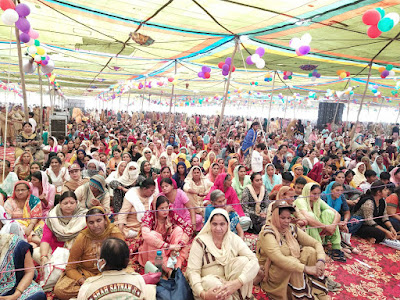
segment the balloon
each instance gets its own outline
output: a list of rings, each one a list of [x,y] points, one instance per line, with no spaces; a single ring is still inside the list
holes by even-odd
[[[54,66],[54,62],[53,60],[49,60],[47,65],[43,66],[42,67],[42,73],[46,74],[50,73],[54,70],[55,64]]]
[[[258,82],[253,83],[257,86],[258,86]]]
[[[13,1],[11,0],[1,0],[0,3],[0,8],[5,11],[8,9],[12,9],[13,10],[15,9],[15,5]]]
[[[367,11],[363,14],[362,20],[365,25],[377,25],[381,18],[381,14],[375,9],[371,9]]]
[[[380,20],[378,24],[378,29],[382,32],[386,32],[391,30],[394,26],[394,21],[392,19],[385,17]]]
[[[385,69],[385,67],[379,67],[378,70],[381,74]]]
[[[312,39],[312,36],[308,33],[307,33],[303,35],[301,39],[302,44],[305,45],[309,45]]]
[[[285,74],[283,77],[284,80],[287,80],[288,78],[287,74],[286,76]]]
[[[204,74],[203,72],[199,72],[198,75],[198,77],[203,78]]]
[[[289,44],[291,48],[296,49],[298,49],[301,45],[301,40],[298,38],[292,38]]]
[[[29,34],[25,33],[22,32],[19,37],[21,42],[26,43],[28,43],[30,41],[30,37]]]
[[[32,28],[28,31],[30,32],[28,33],[31,38],[34,39],[38,39],[39,35],[39,33],[35,30]]]
[[[167,81],[171,82],[175,79],[171,77],[167,79],[169,80]]]
[[[398,13],[395,13],[394,12],[387,14],[385,17],[385,18],[389,18],[393,20],[394,24],[395,27],[399,22],[400,18],[400,17]]]
[[[346,76],[349,77],[350,76],[350,72],[346,72]]]
[[[263,47],[259,47],[255,52],[257,54],[261,57],[265,54],[265,49]]]
[[[389,74],[390,77],[394,77],[396,74],[392,69],[391,71],[390,69]]]
[[[384,70],[381,74],[382,76],[387,77],[389,75],[389,71],[388,70]]]
[[[37,50],[38,49],[34,46],[30,46],[28,49],[28,53],[32,55],[35,54],[36,54]]]
[[[259,69],[261,69],[265,67],[265,61],[262,59],[260,59],[260,60],[256,62],[256,67]]]
[[[295,51],[298,56],[303,56],[303,54],[298,50],[300,49],[296,49],[296,51]]]
[[[205,72],[203,73],[207,72],[207,67],[206,66],[202,66],[202,72]]]
[[[41,61],[41,57],[38,55],[37,54],[34,58],[34,61],[38,63]]]
[[[222,74],[223,76],[227,76],[229,73],[229,71],[223,71]]]
[[[211,68],[209,67],[207,67],[206,72],[211,73]]]
[[[227,57],[225,61],[225,64],[230,65],[232,61],[232,58],[231,57]]]
[[[204,76],[206,79],[210,78],[210,74],[211,73],[207,72],[205,74],[204,72]]]
[[[224,61],[223,63],[222,61],[218,63],[218,66],[221,70],[223,65],[224,65]]]
[[[343,72],[341,73],[340,73],[339,77],[343,79],[344,78],[348,75],[344,72]]]
[[[264,78],[264,81],[269,82],[269,78]]]
[[[385,12],[383,8],[378,7],[378,8],[375,9],[380,13],[382,19],[385,15]]]
[[[290,75],[289,74],[288,79],[292,79],[292,76]]]
[[[32,63],[29,61],[24,61],[23,64],[23,71],[26,73],[33,73],[36,69],[36,64]]]
[[[386,70],[387,70],[389,71],[393,69],[393,65],[390,64],[386,66]]]
[[[310,46],[306,45],[301,46],[299,49],[298,49],[301,54],[304,55],[308,54],[310,50]]]
[[[318,78],[322,77],[321,76],[320,72],[319,74],[318,72],[315,77]]]
[[[29,33],[30,27],[31,27],[29,22],[26,18],[22,17],[21,16],[15,24],[18,29],[25,33]]]
[[[30,9],[28,5],[22,3],[18,4],[15,8],[16,13],[17,12],[20,17],[25,17],[29,15],[30,13]]]
[[[48,64],[48,60],[42,60],[42,65],[47,65]]]
[[[231,65],[231,69],[230,67],[231,71],[231,72],[235,72],[236,69],[235,66]]]
[[[346,71],[341,69],[336,71],[337,75],[339,75],[344,72]]]
[[[229,68],[230,68],[228,64],[224,64],[222,68],[223,71],[228,72],[229,72]]]
[[[382,32],[378,29],[378,27],[374,25],[375,26],[370,26],[367,31],[367,35],[371,38],[376,38],[380,36]]]
[[[15,10],[11,9],[7,9],[2,15],[1,17],[4,24],[7,25],[13,25],[19,18],[18,14]]]
[[[253,65],[254,63],[252,60],[251,56],[248,56],[246,59],[246,63],[249,65]]]
[[[39,40],[35,40],[35,43],[34,41],[35,46],[38,46],[36,47],[40,46],[40,41]]]
[[[40,47],[37,47],[37,54],[41,55],[45,55],[46,52],[44,48]]]
[[[31,46],[35,45],[34,44],[34,40],[31,38],[26,44],[26,45]]]
[[[255,63],[257,63],[261,58],[258,54],[254,54],[251,56],[251,60]]]

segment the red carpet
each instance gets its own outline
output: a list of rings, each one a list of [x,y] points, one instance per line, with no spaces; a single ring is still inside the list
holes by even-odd
[[[12,169],[13,168],[15,159],[14,152],[15,152],[15,148],[13,147],[7,147],[6,150],[6,159],[10,161],[11,165]],[[4,147],[0,147],[0,159],[3,159],[4,155]]]

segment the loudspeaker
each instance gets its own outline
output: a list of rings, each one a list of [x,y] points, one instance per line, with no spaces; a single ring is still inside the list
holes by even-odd
[[[318,114],[317,127],[322,128],[327,124],[332,122],[332,121],[335,116],[336,109],[338,109],[334,123],[338,123],[342,121],[342,117],[344,108],[344,104],[342,103],[341,103],[320,102],[319,105]]]
[[[68,119],[66,115],[56,116],[54,115],[50,117],[50,124],[49,129],[50,135],[51,135],[57,138],[64,137],[66,136],[67,130],[67,121]]]

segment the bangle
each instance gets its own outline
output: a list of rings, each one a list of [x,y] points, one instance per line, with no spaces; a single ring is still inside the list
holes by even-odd
[[[23,292],[17,287],[15,289],[21,293],[22,296]]]
[[[324,263],[325,264],[326,263],[324,259],[318,259],[317,262],[320,261]]]
[[[42,259],[45,257],[48,258],[48,255],[43,255],[39,258]]]

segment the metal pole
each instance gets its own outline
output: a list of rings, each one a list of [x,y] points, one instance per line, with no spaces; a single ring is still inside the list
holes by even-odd
[[[43,97],[42,82],[42,78],[40,72],[40,65],[38,65],[37,68],[39,80],[40,99],[40,115],[39,113],[40,118],[39,122],[40,126],[40,139],[42,139],[43,131]]]
[[[172,91],[171,94],[169,110],[168,119],[168,130],[170,130],[171,118],[172,103],[174,96],[175,88],[174,90],[175,85],[173,83],[172,87]],[[174,75],[176,75],[177,71],[177,61],[175,58]]]
[[[275,83],[276,72],[278,71],[275,71],[274,74],[272,84],[272,89],[271,93],[269,109],[268,118],[267,128],[267,132],[269,132],[271,116],[271,112],[273,99],[273,95]]]
[[[18,53],[18,61],[20,74],[21,80],[21,85],[23,101],[24,105],[25,121],[25,122],[29,122],[29,113],[27,101],[26,89],[25,84],[25,80],[22,62],[22,54],[19,36],[19,29],[15,26],[15,31],[16,41]]]
[[[230,66],[229,70],[228,79],[227,79],[223,102],[218,127],[216,138],[216,142],[218,142],[223,121],[224,114],[225,108],[226,103],[229,89],[230,81],[232,73],[232,69]],[[237,36],[235,39],[235,47],[231,57],[232,58],[231,67],[233,64],[234,58],[236,53],[238,49],[239,42],[239,38]]]
[[[142,103],[142,107],[141,111],[143,112],[143,107],[145,96],[144,98],[146,86],[147,82],[146,83],[147,79],[146,77],[145,79],[145,85],[144,83],[142,98],[143,96]]]
[[[361,111],[362,107],[365,97],[368,87],[368,86],[370,79],[372,67],[372,61],[369,65],[369,71],[368,76],[365,87],[364,91],[359,108],[356,121],[356,126],[357,126],[359,122],[359,118]]]

